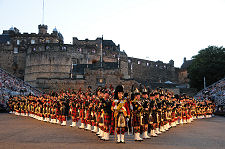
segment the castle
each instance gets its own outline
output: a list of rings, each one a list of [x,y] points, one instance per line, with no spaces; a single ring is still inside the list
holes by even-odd
[[[149,86],[154,87],[162,85],[173,86],[186,83],[185,80],[184,70],[174,67],[174,61],[172,60],[168,63],[164,63],[161,61],[153,61],[130,57],[125,52],[120,50],[120,45],[116,45],[112,40],[106,40],[102,38],[98,38],[95,40],[84,39],[86,40],[80,40],[74,36],[72,44],[64,44],[63,37],[61,33],[54,29],[50,35],[47,31],[47,25],[38,25],[39,33],[20,33],[18,29],[12,27],[8,30],[4,30],[0,37],[0,67],[29,83],[35,87],[46,91],[73,88],[75,89],[91,87],[95,88],[98,86],[105,86],[121,84],[130,87],[134,84],[140,83]]]

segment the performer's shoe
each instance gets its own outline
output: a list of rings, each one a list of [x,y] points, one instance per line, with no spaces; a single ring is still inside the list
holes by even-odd
[[[43,117],[39,117],[41,118],[38,120],[43,121]]]
[[[104,141],[109,141],[109,133],[107,132],[105,132],[104,137]]]
[[[69,126],[71,127],[75,127],[76,126],[76,122],[71,122],[73,123]]]
[[[90,130],[94,133],[97,133],[97,125],[96,127],[95,125],[93,130]]]
[[[56,124],[58,120],[57,119],[53,119],[53,124]]]
[[[60,120],[56,119],[54,119],[54,124],[60,124],[61,123]]]
[[[143,139],[150,139],[150,135],[149,137],[147,132],[146,130],[143,134]]]
[[[117,134],[117,143],[121,143],[120,134]]]
[[[167,131],[169,130],[169,127],[168,122],[165,126],[164,124],[164,130]]]
[[[56,119],[51,119],[50,123],[54,124],[54,120]]]
[[[99,137],[103,138],[101,137],[104,137],[104,131],[101,130],[99,136]]]
[[[123,143],[125,143],[124,136],[124,134],[121,134],[121,138],[120,142]]]
[[[183,124],[183,119],[180,119],[180,122],[178,123]]]
[[[187,123],[191,123],[191,119],[187,119]]]
[[[135,141],[143,141],[142,137],[141,139],[140,137],[140,133],[135,133]]]
[[[175,127],[176,125],[175,121],[174,123],[173,121],[171,124],[172,127]]]
[[[98,137],[102,137],[102,130],[100,128],[99,131]]]
[[[155,132],[156,134],[160,134],[163,133],[159,131],[159,127],[158,129],[157,127]]]
[[[101,129],[99,128],[97,133],[96,134],[96,135],[100,135]]]
[[[79,126],[80,129],[84,129],[84,123],[81,123],[81,126]]]
[[[153,137],[157,137],[159,135],[156,134],[154,129],[152,130],[151,131],[151,136]]]
[[[170,129],[172,127],[168,122],[168,129]],[[174,121],[174,124],[176,128],[176,121]]]
[[[165,132],[164,127],[165,126],[160,126],[160,130],[158,131],[162,132]]]
[[[62,126],[66,126],[66,121],[63,121],[61,125]]]
[[[87,130],[91,130],[91,125],[89,124],[86,125],[88,126],[84,129]]]

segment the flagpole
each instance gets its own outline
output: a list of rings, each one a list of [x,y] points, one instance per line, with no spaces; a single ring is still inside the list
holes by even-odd
[[[205,77],[204,75],[204,90],[206,88],[206,84]]]
[[[42,12],[43,10],[42,14],[43,12],[42,17],[42,24],[44,24],[44,0],[43,1],[43,8]]]
[[[101,50],[100,48],[101,52],[100,50],[101,54],[100,57],[101,67],[102,69],[103,57],[103,36],[102,34],[101,43]]]

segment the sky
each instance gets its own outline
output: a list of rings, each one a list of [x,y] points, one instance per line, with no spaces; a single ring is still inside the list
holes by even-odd
[[[15,27],[19,29],[21,33],[25,32],[32,33],[38,33],[38,24],[44,24],[48,25],[48,31],[50,34],[55,27],[61,32],[64,37],[64,42],[68,44],[72,42],[72,38],[76,37],[81,40],[88,39],[93,40],[103,35],[104,39],[109,40],[113,40],[116,44],[120,44],[120,48],[126,52],[128,56],[155,61],[159,60],[167,63],[173,58],[176,67],[181,67],[185,56],[188,61],[192,56],[197,55],[199,50],[206,48],[210,45],[219,46],[225,46],[225,0],[44,0],[44,16],[43,13],[43,0],[0,0],[0,34],[11,27]]]

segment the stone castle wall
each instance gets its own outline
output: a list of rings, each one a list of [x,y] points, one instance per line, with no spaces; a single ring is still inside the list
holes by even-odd
[[[179,82],[178,78],[178,74],[176,69],[173,65],[169,64],[166,64],[160,61],[155,62],[153,61],[146,60],[128,57],[129,58],[123,59],[121,60],[124,62],[121,62],[123,67],[122,66],[122,71],[125,77],[126,75],[127,77],[128,78],[132,78],[143,84],[147,84],[146,85],[152,82],[162,82],[170,81],[174,83],[178,83]]]
[[[12,45],[3,45],[5,46],[0,46],[0,67],[14,75],[20,78],[20,79],[24,79],[25,66],[26,60],[26,51],[22,50],[21,51],[19,47],[18,49],[18,53],[14,53],[14,46]]]

